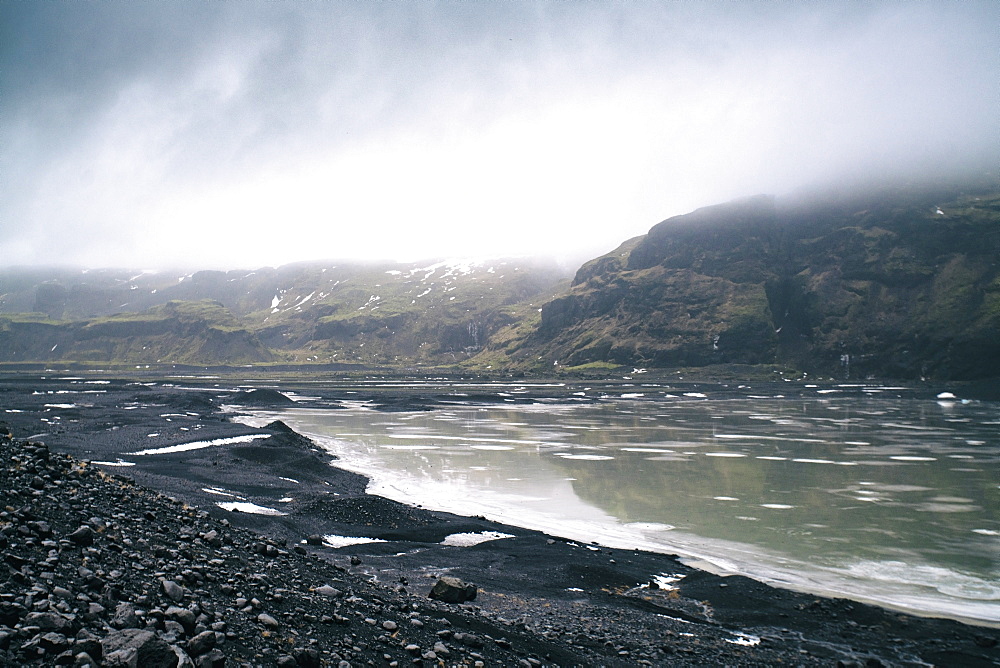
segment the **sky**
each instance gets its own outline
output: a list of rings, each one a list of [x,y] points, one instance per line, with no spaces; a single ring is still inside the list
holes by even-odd
[[[669,216],[738,197],[782,193],[840,182],[871,182],[918,172],[933,179],[964,169],[997,171],[1000,158],[1000,1],[647,1],[635,0],[526,1],[140,0],[0,0],[0,256],[8,264],[146,268],[253,268],[317,259],[394,260],[541,255],[573,262],[603,254]]]

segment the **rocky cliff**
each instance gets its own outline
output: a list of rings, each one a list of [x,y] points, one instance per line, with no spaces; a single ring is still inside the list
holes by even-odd
[[[513,342],[504,341],[506,359],[516,365],[562,367],[606,363],[644,367],[777,363],[804,370],[853,377],[873,375],[915,379],[922,377],[965,379],[1000,376],[1000,188],[965,191],[898,190],[851,197],[802,198],[786,201],[760,196],[711,207],[665,220],[640,237],[580,268],[569,291],[544,305],[539,325]]]

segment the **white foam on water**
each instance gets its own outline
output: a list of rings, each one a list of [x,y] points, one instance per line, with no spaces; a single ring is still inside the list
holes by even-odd
[[[555,455],[564,459],[586,461],[599,461],[614,460],[613,456],[602,455],[582,454],[555,453],[557,454]]]
[[[510,451],[516,449],[512,446],[492,445],[484,445],[474,444],[469,446],[470,449],[486,451]]]
[[[743,453],[723,452],[707,452],[703,454],[708,457],[731,458],[743,458],[748,456]]]
[[[408,450],[412,451],[423,450],[435,450],[440,449],[440,446],[430,445],[389,445],[388,444],[379,446],[388,450]]]
[[[792,509],[796,506],[786,504],[768,503],[766,504],[760,504],[760,507],[771,509]]]
[[[676,451],[669,449],[652,448],[638,447],[623,447],[618,449],[623,452],[649,453],[658,454],[664,454],[673,453]]]
[[[739,498],[727,496],[716,496],[712,498],[715,500],[724,501],[739,501]]]
[[[919,462],[924,462],[937,461],[937,458],[932,457],[918,456],[898,455],[890,456],[889,459],[900,461]]]
[[[217,502],[216,505],[228,511],[271,516],[282,516],[287,515],[287,513],[271,508],[259,505],[249,502],[242,501],[240,502]]]
[[[672,525],[653,522],[635,522],[624,525],[630,528],[642,531],[673,531],[676,527]]]
[[[1000,601],[1000,580],[986,580],[944,567],[898,561],[861,561],[849,565],[846,570],[850,574],[886,583],[890,585],[904,585],[935,590],[946,595],[968,600],[985,601]],[[993,614],[1000,614],[1000,609]]]

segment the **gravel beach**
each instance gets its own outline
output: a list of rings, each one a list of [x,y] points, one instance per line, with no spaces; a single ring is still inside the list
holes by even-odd
[[[222,406],[274,406],[285,397],[269,390],[250,392],[192,382],[142,382],[94,377],[46,379],[24,375],[0,379],[0,416],[5,434],[0,442],[0,665],[194,666],[475,666],[796,665],[811,666],[1000,666],[997,629],[908,615],[859,603],[780,590],[740,576],[721,577],[689,567],[672,556],[587,545],[512,526],[405,505],[365,493],[366,479],[338,468],[328,454],[278,421],[258,430],[231,421]],[[385,409],[413,408],[434,398],[382,397]],[[372,539],[338,548],[336,536]],[[153,448],[157,455],[121,457]],[[214,444],[185,450],[193,442]]]

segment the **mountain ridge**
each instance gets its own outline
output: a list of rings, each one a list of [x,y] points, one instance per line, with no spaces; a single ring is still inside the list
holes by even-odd
[[[529,260],[449,261],[403,264],[305,263],[253,270],[202,271],[180,276],[126,271],[0,270],[0,360],[211,364],[344,364],[393,370],[451,367],[482,373],[608,372],[616,368],[705,368],[722,365],[770,365],[802,372],[852,378],[868,377],[966,379],[1000,377],[1000,273],[1000,182],[972,187],[902,188],[841,196],[783,198],[761,195],[710,206],[664,220],[610,252],[580,265],[572,279],[555,264]]]

